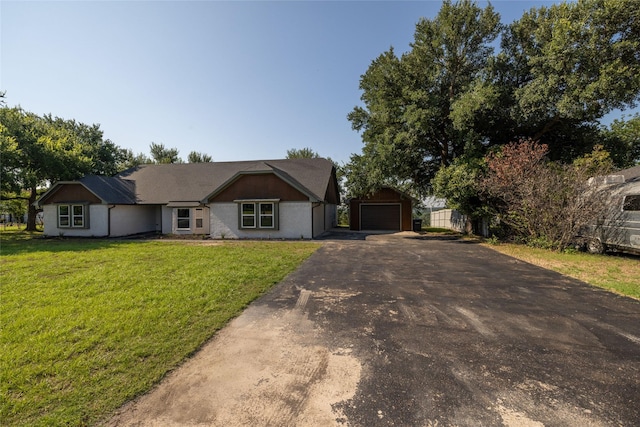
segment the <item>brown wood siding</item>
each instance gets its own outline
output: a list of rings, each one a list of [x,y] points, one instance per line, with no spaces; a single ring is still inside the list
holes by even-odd
[[[52,193],[47,196],[49,197],[39,203],[44,204],[65,203],[72,202],[78,202],[101,203],[102,201],[96,196],[80,184],[62,184]]]
[[[376,204],[374,203],[387,204],[400,203],[401,207],[401,231],[412,231],[412,201],[411,199],[392,189],[384,188],[368,197],[359,199],[351,199],[349,216],[350,218],[350,230],[363,230],[365,225],[372,226],[369,224],[361,224],[361,212],[360,205],[364,203],[367,204]]]
[[[330,204],[336,204],[336,205],[340,204],[340,196],[338,190],[337,182],[334,174],[333,173],[328,184],[328,187],[324,195],[320,194],[317,196],[324,197],[326,202]]]
[[[359,207],[361,200],[351,199],[349,203],[349,228],[352,230],[360,230],[360,218]]]
[[[413,214],[412,209],[412,200],[404,200],[400,203],[402,203],[402,231],[410,231],[413,229],[412,218]]]
[[[280,201],[308,201],[309,197],[305,195],[273,174],[249,174],[240,177],[228,187],[208,202],[231,202],[235,200],[252,199],[280,199]]]

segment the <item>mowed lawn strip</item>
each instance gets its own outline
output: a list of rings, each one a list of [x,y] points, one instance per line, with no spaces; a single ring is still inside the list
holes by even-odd
[[[515,244],[486,245],[497,251],[532,264],[555,271],[598,287],[620,294],[640,299],[640,262],[637,256],[599,255],[577,252],[557,252]]]
[[[1,251],[1,366],[0,389],[2,397],[0,415],[3,425],[13,426],[64,425],[91,425],[101,420],[124,403],[146,391],[196,350],[232,317],[292,271],[318,248],[317,244],[306,242],[144,242],[24,240],[3,240]]]

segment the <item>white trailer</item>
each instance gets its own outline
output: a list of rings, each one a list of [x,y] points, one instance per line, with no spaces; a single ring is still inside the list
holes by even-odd
[[[621,175],[611,175],[601,179],[601,184],[609,191],[607,211],[597,224],[586,227],[580,235],[580,239],[586,250],[593,253],[603,253],[608,250],[612,250],[633,253],[640,255],[640,176],[628,177]]]

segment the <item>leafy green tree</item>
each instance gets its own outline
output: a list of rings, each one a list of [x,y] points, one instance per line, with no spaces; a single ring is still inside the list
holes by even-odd
[[[432,191],[435,196],[441,198],[446,199],[448,207],[456,210],[466,215],[470,218],[479,218],[487,214],[487,210],[481,196],[480,180],[485,172],[485,164],[484,159],[458,157],[452,164],[442,168],[436,173],[432,181]]]
[[[482,158],[492,146],[503,145],[520,138],[530,138],[548,146],[548,158],[568,163],[592,151],[597,144],[604,144],[619,167],[634,164],[638,158],[632,136],[621,136],[622,128],[633,129],[634,122],[624,126],[620,123],[604,137],[598,120],[611,111],[637,106],[640,97],[640,41],[639,10],[636,0],[579,0],[531,10],[509,26],[503,27],[490,6],[482,10],[471,1],[445,2],[435,20],[421,20],[416,27],[415,39],[410,51],[398,58],[392,48],[375,59],[360,80],[363,105],[355,108],[348,116],[354,130],[361,132],[364,144],[362,153],[352,157],[348,171],[362,175],[347,178],[358,189],[369,189],[386,182],[409,184],[421,193],[428,193],[430,182],[440,168],[451,164],[457,157]],[[495,57],[490,46],[502,27],[501,50]]]
[[[531,10],[509,26],[502,36],[502,52],[492,64],[490,77],[499,100],[490,114],[483,118],[484,123],[501,122],[499,132],[509,140],[523,135],[548,145],[550,158],[568,162],[591,151],[599,143],[600,135],[597,120],[613,110],[636,106],[640,97],[640,62],[638,58],[640,42],[639,10],[637,0],[579,0]]]
[[[145,164],[160,164],[183,163],[183,161],[179,156],[179,152],[177,148],[166,148],[163,143],[157,144],[152,142],[150,145],[150,157],[143,153],[136,154],[130,149],[121,150],[120,159],[118,166],[119,171]],[[213,161],[211,156],[194,151],[188,154],[188,163],[209,162]]]
[[[293,148],[288,150],[287,151],[286,159],[308,158],[318,158],[321,156],[311,148],[306,147],[301,149],[297,149]]]
[[[210,155],[194,151],[191,151],[187,157],[188,163],[203,163],[212,162],[213,160],[211,156]]]
[[[492,88],[483,83],[483,74],[493,51],[491,44],[500,32],[499,16],[490,5],[483,9],[470,1],[465,0],[455,3],[444,2],[435,20],[421,19],[416,26],[412,50],[398,58],[392,48],[375,59],[360,80],[364,107],[357,106],[348,116],[354,130],[361,132],[364,146],[362,155],[352,157],[351,173],[361,173],[361,177],[349,177],[350,181],[365,189],[370,189],[386,180],[412,185],[418,193],[426,193],[431,179],[440,167],[448,165],[457,157],[482,145],[482,138],[467,125],[486,102],[476,102],[479,95],[492,97]]]
[[[631,167],[640,164],[640,114],[637,114],[628,120],[617,119],[612,122],[609,129],[603,130],[603,143],[606,150],[611,153],[611,157],[616,167],[621,168]]]
[[[143,164],[152,164],[155,162],[153,160],[143,153],[136,154],[130,149],[121,149],[121,160],[118,166],[118,171],[122,171],[127,169],[136,167]]]
[[[27,212],[26,205],[23,200],[15,198],[10,199],[6,199],[0,200],[0,212],[9,214],[15,218],[23,218]],[[23,197],[28,197],[28,195],[24,195]],[[19,220],[22,222],[22,219]]]
[[[83,149],[82,140],[74,133],[65,127],[57,125],[34,114],[26,112],[19,108],[5,108],[0,108],[0,138],[2,149],[2,199],[24,199],[22,192],[27,191],[28,213],[27,230],[35,231],[36,210],[34,204],[39,189],[52,182],[79,178],[92,169],[92,160]]]
[[[35,230],[36,211],[34,205],[38,191],[51,183],[62,180],[73,180],[89,174],[112,175],[118,171],[118,167],[123,159],[123,150],[108,140],[103,140],[103,134],[98,125],[88,125],[47,115],[43,117],[25,111],[18,107],[13,108],[4,107],[0,109],[0,141],[2,161],[1,172],[2,200],[20,200],[27,203],[28,218],[27,223],[27,230]]]
[[[178,156],[179,152],[177,148],[166,148],[163,143],[157,144],[153,142],[150,145],[150,153],[154,163],[160,164],[179,163],[183,163],[182,159]]]
[[[80,144],[82,153],[90,160],[90,165],[88,169],[83,170],[84,174],[103,175],[110,176],[115,174],[120,171],[119,167],[125,159],[125,151],[108,139],[104,139],[104,135],[98,124],[88,125],[71,120],[67,120],[57,117],[53,117],[49,114],[42,117],[50,126],[68,131],[71,134],[75,136]]]

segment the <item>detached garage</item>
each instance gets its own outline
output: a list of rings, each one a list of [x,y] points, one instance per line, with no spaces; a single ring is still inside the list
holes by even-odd
[[[370,196],[363,198],[355,198],[350,200],[350,229],[360,231],[408,231],[412,230],[412,198],[404,193],[391,188],[386,187],[380,189]]]

